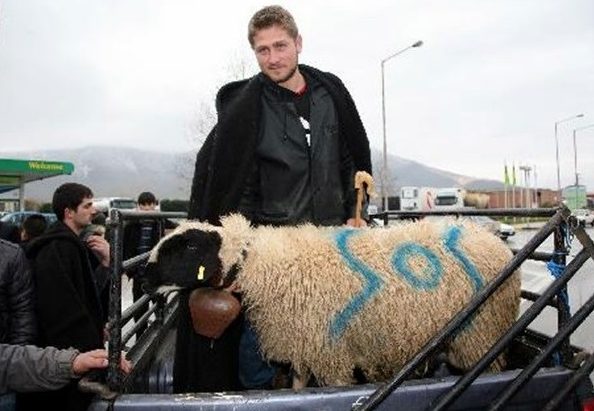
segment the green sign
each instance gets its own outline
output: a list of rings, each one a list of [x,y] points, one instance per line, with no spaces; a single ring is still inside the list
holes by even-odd
[[[29,173],[38,174],[72,174],[74,167],[73,163],[65,162],[34,160],[0,159],[0,174],[25,174]]]
[[[584,185],[574,185],[572,186],[568,186],[564,188],[562,194],[564,202],[570,210],[582,209],[587,207],[587,203],[586,188]]]

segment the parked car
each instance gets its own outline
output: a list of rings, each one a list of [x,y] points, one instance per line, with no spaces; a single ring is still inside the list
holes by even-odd
[[[487,216],[466,216],[466,218],[488,229],[492,233],[496,235],[500,238],[505,241],[509,237],[515,235],[515,230],[513,226],[499,222]]]
[[[575,216],[579,224],[583,226],[589,225],[594,227],[594,213],[587,209],[576,209],[573,213]]]
[[[499,229],[496,233],[501,239],[505,240],[509,237],[515,235],[515,228],[511,225],[503,223],[499,223]]]
[[[16,212],[11,212],[4,215],[0,218],[0,221],[20,227],[24,221],[29,215],[40,214],[44,216],[49,226],[57,220],[57,216],[53,213],[42,213],[34,211],[18,211]]]

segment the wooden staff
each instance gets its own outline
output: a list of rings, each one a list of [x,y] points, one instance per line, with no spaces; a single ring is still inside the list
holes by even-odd
[[[355,175],[354,187],[357,191],[356,207],[355,212],[355,227],[359,227],[363,226],[362,220],[362,209],[364,197],[364,190],[370,196],[375,196],[375,193],[373,177],[368,173],[364,171],[357,171]]]

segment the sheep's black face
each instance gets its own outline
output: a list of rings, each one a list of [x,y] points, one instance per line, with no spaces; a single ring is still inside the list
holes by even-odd
[[[146,281],[145,288],[147,292],[151,292],[162,285],[172,285],[184,288],[195,288],[204,284],[219,285],[222,275],[222,265],[218,254],[221,246],[221,236],[217,233],[191,229],[171,238],[162,244],[159,249],[157,262],[148,264],[146,268]]]

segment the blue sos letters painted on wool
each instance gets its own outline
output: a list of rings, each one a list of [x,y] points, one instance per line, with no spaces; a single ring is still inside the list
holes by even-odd
[[[332,341],[337,341],[343,334],[349,324],[382,289],[384,282],[379,273],[354,255],[349,246],[349,239],[359,234],[361,230],[343,229],[336,232],[334,239],[336,247],[344,262],[361,280],[363,284],[361,291],[355,295],[347,303],[334,317],[330,322],[329,331]],[[444,275],[444,266],[436,253],[426,246],[413,242],[406,242],[397,246],[392,253],[391,264],[395,275],[399,276],[416,291],[431,291],[438,287]],[[449,226],[442,235],[442,240],[445,250],[461,267],[471,283],[474,294],[484,286],[484,279],[477,268],[460,247],[459,243],[462,233],[462,228],[458,226]],[[416,272],[409,262],[414,258],[424,260],[426,264],[422,265],[421,272]]]

